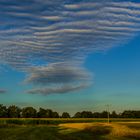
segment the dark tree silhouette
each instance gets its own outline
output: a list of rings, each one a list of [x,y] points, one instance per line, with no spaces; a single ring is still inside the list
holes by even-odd
[[[46,112],[46,118],[52,118],[53,114],[53,111],[51,109],[47,109]]]
[[[76,114],[75,112],[74,118],[81,118],[81,112],[77,112]]]
[[[8,117],[7,110],[6,106],[3,106],[1,103],[0,105],[0,118],[4,118]]]
[[[70,118],[70,114],[66,112],[63,112],[62,114],[62,118]]]
[[[97,112],[94,112],[93,114],[93,118],[100,118],[101,117],[101,113]]]
[[[8,116],[10,118],[19,118],[20,116],[21,109],[18,107],[14,105],[10,105],[12,106],[9,106],[7,110]]]
[[[93,115],[91,111],[84,111],[82,112],[81,113],[81,117],[84,118],[93,118]]]
[[[59,114],[56,112],[52,112],[52,118],[59,118]]]
[[[112,118],[118,118],[118,114],[114,111],[113,110],[110,116]]]
[[[46,118],[47,117],[47,113],[46,109],[40,108],[39,109],[38,113],[37,113],[39,118]]]
[[[26,107],[22,109],[21,110],[18,106],[12,105],[8,107],[7,107],[2,104],[0,104],[0,118],[8,118],[6,117],[13,118],[17,118],[21,117],[26,118],[58,118],[60,117],[58,113],[59,112],[54,112],[53,110],[49,109],[39,108],[39,109],[38,113],[37,110],[35,108],[31,107]],[[75,113],[74,118],[106,118],[108,117],[108,113],[107,111],[99,112],[83,111],[81,112],[79,112]],[[111,114],[110,112],[110,117],[113,118],[140,118],[140,111],[138,110],[126,110],[121,113],[117,114],[114,110]],[[61,118],[69,118],[71,117],[69,113],[67,112],[63,112]]]
[[[33,118],[37,117],[37,113],[36,109],[35,109],[32,107],[26,107],[22,109],[22,117],[25,118]]]
[[[107,111],[103,111],[103,113],[102,111],[100,117],[103,118],[107,118],[108,116],[108,112]]]

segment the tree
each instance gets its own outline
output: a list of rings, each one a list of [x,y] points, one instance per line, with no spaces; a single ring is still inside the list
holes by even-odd
[[[96,112],[93,113],[93,118],[100,118],[101,114],[102,113]]]
[[[123,118],[140,118],[140,111],[131,110],[127,110],[125,111],[121,114],[122,119]]]
[[[136,118],[140,118],[140,111],[134,111],[135,117]]]
[[[27,118],[35,118],[37,116],[37,112],[36,109],[35,109],[32,107],[26,107],[22,109],[22,117]]]
[[[76,114],[75,112],[74,118],[81,118],[81,112],[77,112]]]
[[[3,106],[1,103],[0,105],[0,118],[3,118],[8,117],[7,110],[6,106]]]
[[[53,114],[53,111],[51,109],[47,109],[46,112],[46,118],[52,118]]]
[[[70,118],[70,117],[69,113],[65,112],[62,113],[62,118]]]
[[[118,118],[118,114],[114,111],[112,111],[111,116],[111,118]]]
[[[127,110],[125,111],[120,115],[124,118],[135,118],[135,116],[133,112],[134,111]]]
[[[7,110],[8,116],[10,118],[19,118],[20,116],[21,109],[18,107],[14,105],[10,106],[9,106]]]
[[[92,118],[93,116],[92,112],[90,111],[85,111],[81,112],[81,117],[84,118]]]
[[[40,118],[46,118],[47,117],[47,113],[46,109],[40,108],[39,107],[38,116]]]
[[[107,118],[108,116],[108,112],[106,111],[104,111],[102,112],[100,117],[103,118]]]
[[[52,112],[52,118],[59,118],[59,114],[56,112]]]

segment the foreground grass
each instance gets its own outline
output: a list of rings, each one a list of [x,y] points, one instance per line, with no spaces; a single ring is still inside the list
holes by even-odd
[[[65,129],[64,132],[66,131],[67,132],[69,128],[71,131],[74,129],[80,130],[82,132],[87,132],[93,134],[93,138],[95,138],[100,140],[104,139],[107,140],[140,140],[140,123],[138,122],[128,122],[126,123],[109,123],[111,124],[103,123],[85,123],[69,124],[71,123],[65,124],[61,124],[60,126],[68,129],[67,130],[67,131]]]
[[[51,124],[58,125],[56,124],[67,123],[85,123],[100,122],[104,123],[108,121],[107,118],[98,118],[100,119],[96,118],[65,118],[67,119],[61,118],[0,118],[0,124],[9,124],[24,125],[40,125],[44,124],[46,125]],[[110,119],[111,122],[140,122],[140,119],[124,119],[120,118],[116,119],[117,118],[113,119]]]
[[[109,123],[111,124],[95,122],[93,123],[68,123],[57,125],[20,125],[6,124],[0,125],[0,140],[140,140],[140,123],[135,123],[137,122],[131,123],[132,122],[122,123]]]
[[[75,130],[68,133],[62,133],[62,131],[63,129],[56,126],[34,126],[22,127],[16,126],[18,127],[6,128],[0,129],[0,139],[3,140],[95,140],[93,139],[98,140],[96,135],[95,137],[90,131],[85,130],[77,131]],[[98,136],[98,138],[100,137],[101,139],[101,136]]]

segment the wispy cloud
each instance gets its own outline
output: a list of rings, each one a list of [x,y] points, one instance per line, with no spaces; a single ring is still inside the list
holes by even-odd
[[[34,89],[27,91],[27,93],[32,94],[41,94],[45,95],[54,94],[63,94],[75,91],[80,90],[87,87],[85,84],[81,84],[83,85],[75,85],[77,86],[73,85],[66,85],[58,87],[54,87],[44,88]]]
[[[72,81],[81,83],[81,81],[89,78],[88,73],[83,67],[83,64],[86,58],[89,53],[94,53],[98,51],[107,50],[118,45],[118,44],[126,42],[140,31],[140,3],[136,2],[124,1],[106,0],[101,2],[92,0],[74,1],[69,0],[65,1],[61,0],[37,0],[27,1],[23,3],[17,0],[9,1],[2,1],[0,3],[0,15],[1,13],[0,22],[0,62],[18,70],[22,70],[28,74],[30,74],[25,81],[35,84],[44,84],[46,91],[46,86],[49,82],[53,84],[60,83],[72,83]],[[56,88],[53,92],[57,92]]]
[[[0,89],[0,94],[3,94],[7,92],[5,89]]]

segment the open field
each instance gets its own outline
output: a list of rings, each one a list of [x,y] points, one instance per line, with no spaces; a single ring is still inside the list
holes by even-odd
[[[98,118],[100,119],[96,118],[65,118],[67,119],[63,118],[0,118],[0,125],[3,124],[9,124],[24,125],[35,125],[42,124],[40,125],[44,124],[46,125],[48,124],[52,124],[57,125],[63,123],[85,123],[100,122],[104,123],[108,122],[107,118]],[[115,119],[117,118],[114,118],[110,119],[110,122],[122,122],[120,123],[127,122],[140,122],[140,119],[125,119],[119,118]]]
[[[140,122],[137,118],[137,120],[133,119],[122,119],[112,119],[110,124],[109,122],[109,124],[104,121],[108,121],[105,119],[0,119],[0,140],[140,140]],[[39,120],[44,121],[44,125],[43,122],[39,123]],[[21,123],[17,122],[19,121],[23,122]],[[50,121],[49,123],[47,122],[46,124],[46,121]]]

